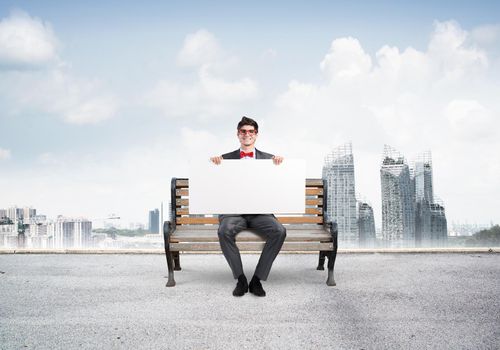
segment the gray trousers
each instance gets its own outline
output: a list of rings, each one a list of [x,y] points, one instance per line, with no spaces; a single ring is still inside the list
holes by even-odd
[[[223,253],[231,269],[235,279],[239,277],[243,272],[242,263],[240,253],[235,241],[237,234],[246,229],[250,229],[260,236],[267,240],[263,249],[254,274],[260,279],[266,281],[273,263],[281,248],[286,237],[286,229],[272,214],[259,214],[257,215],[220,215],[219,218],[220,223],[218,231],[219,242]]]

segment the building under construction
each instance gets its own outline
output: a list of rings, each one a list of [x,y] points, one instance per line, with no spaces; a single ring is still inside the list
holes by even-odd
[[[441,201],[435,199],[433,191],[432,159],[430,150],[421,154],[417,157],[411,170],[414,187],[416,215],[415,218],[415,240],[417,246],[440,246],[444,245],[447,239],[447,224],[444,207]]]
[[[322,174],[327,183],[327,219],[334,221],[338,224],[338,236],[340,240],[347,242],[357,243],[359,236],[357,217],[357,206],[355,192],[354,162],[351,143],[347,143],[334,149],[325,159]]]
[[[405,159],[398,151],[388,145],[384,145],[384,149],[380,173],[381,177],[382,209],[382,233],[385,240],[389,241],[394,245],[401,245],[407,247],[412,247],[415,243],[415,211],[414,188],[413,182],[410,176],[410,171]]]

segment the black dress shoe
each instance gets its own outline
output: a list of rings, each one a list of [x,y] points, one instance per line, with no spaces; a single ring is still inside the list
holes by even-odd
[[[257,296],[262,297],[266,296],[266,293],[261,284],[260,279],[255,276],[254,276],[250,282],[249,287],[249,291],[253,294]]]
[[[243,274],[238,277],[238,281],[236,286],[234,290],[233,291],[233,296],[242,296],[246,293],[248,292],[248,283],[245,275]]]

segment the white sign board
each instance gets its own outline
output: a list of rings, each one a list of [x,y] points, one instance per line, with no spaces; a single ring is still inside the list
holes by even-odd
[[[305,180],[306,168],[304,160],[285,159],[280,165],[275,165],[272,160],[223,160],[219,166],[209,162],[202,162],[198,164],[192,164],[189,179],[189,210],[190,214],[304,214],[305,210]]]

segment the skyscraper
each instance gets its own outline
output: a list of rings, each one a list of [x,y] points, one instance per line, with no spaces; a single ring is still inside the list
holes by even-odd
[[[412,171],[415,182],[415,201],[425,200],[432,203],[433,201],[433,183],[432,164],[431,151],[427,151],[417,156],[413,166]]]
[[[357,206],[355,192],[354,162],[351,143],[347,143],[334,149],[325,159],[322,174],[324,180],[325,178],[327,185],[327,208],[326,212],[327,216],[327,220],[331,220],[336,222],[338,226],[338,236],[340,240],[345,241],[357,242],[359,235],[357,217]]]
[[[47,226],[46,232],[48,236],[52,236],[52,244],[54,248],[85,248],[91,246],[92,222],[83,218],[76,218],[76,219],[59,216],[56,221],[48,223]]]
[[[445,213],[445,209],[442,203],[438,198],[431,205],[431,241],[433,245],[444,246],[446,243],[448,237],[447,230],[447,221]]]
[[[401,244],[405,246],[414,246],[415,238],[415,216],[414,193],[414,187],[410,175],[409,168],[404,157],[396,150],[388,145],[384,145],[384,150],[380,173],[381,177],[382,207],[382,233],[385,240],[392,241],[397,244]]]
[[[28,222],[30,218],[36,216],[36,209],[34,209],[30,207],[19,208],[15,206],[8,208],[5,212],[7,217],[14,221],[18,221],[23,220],[26,222]]]
[[[149,211],[149,232],[151,233],[155,233],[159,234],[160,233],[159,228],[159,211],[156,207],[156,209]]]
[[[376,238],[376,234],[374,216],[373,209],[371,205],[365,201],[358,201],[358,218],[359,240],[359,247],[373,247],[375,243]]]
[[[443,245],[447,237],[447,225],[444,207],[440,200],[436,200],[433,191],[433,180],[431,152],[427,151],[417,156],[411,171],[414,188],[415,204],[416,211],[415,216],[415,240],[417,246],[430,246]]]
[[[432,170],[432,163],[430,151],[427,151],[417,156],[411,171],[414,189],[415,203],[415,241],[417,246],[421,246],[424,241],[426,245],[431,239],[431,205],[433,201]]]

